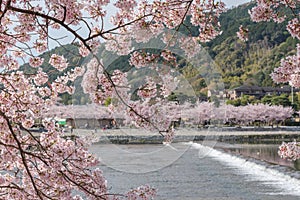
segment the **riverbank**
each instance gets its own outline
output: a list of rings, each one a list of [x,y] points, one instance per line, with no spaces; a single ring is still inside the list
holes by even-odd
[[[173,142],[203,141],[214,141],[232,143],[280,143],[284,141],[300,140],[300,129],[297,127],[282,127],[278,128],[234,128],[236,129],[228,128],[220,128],[198,129],[180,129],[176,130],[176,134]],[[67,137],[92,136],[99,140],[100,143],[132,144],[161,144],[163,141],[163,137],[156,132],[152,132],[144,130],[127,128],[123,128],[121,129],[94,130],[84,129],[74,129],[72,133],[66,132],[65,136]]]

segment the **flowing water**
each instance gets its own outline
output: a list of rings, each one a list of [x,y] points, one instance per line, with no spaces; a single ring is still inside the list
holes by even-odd
[[[171,146],[155,145],[124,145],[102,144],[94,144],[91,150],[101,159],[102,163],[100,167],[103,171],[108,181],[111,193],[124,193],[133,188],[143,185],[149,185],[157,189],[157,195],[156,199],[181,199],[186,200],[219,199],[224,200],[247,199],[251,200],[256,199],[300,199],[300,171],[293,169],[294,165],[292,162],[285,162],[276,157],[277,145],[246,145],[214,144],[209,147],[196,143],[178,143]],[[272,155],[276,160],[272,162]],[[278,166],[276,163],[284,164]],[[256,156],[258,159],[251,158]]]

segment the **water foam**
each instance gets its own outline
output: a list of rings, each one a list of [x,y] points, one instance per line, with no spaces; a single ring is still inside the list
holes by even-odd
[[[191,143],[185,143],[195,149],[199,150],[199,157],[203,157],[207,156],[224,164],[234,169],[237,173],[245,176],[246,181],[258,181],[262,183],[272,187],[275,189],[273,193],[267,193],[273,195],[287,195],[300,196],[300,180],[285,174],[277,170],[272,168],[272,169],[267,167],[237,156],[231,155],[197,143],[189,142]]]

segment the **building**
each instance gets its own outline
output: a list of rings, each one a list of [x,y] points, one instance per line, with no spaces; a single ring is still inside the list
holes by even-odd
[[[252,86],[248,86],[244,85],[239,87],[233,89],[233,90],[227,92],[227,98],[233,100],[238,98],[242,96],[243,95],[255,96],[257,99],[261,99],[263,97],[267,95],[276,95],[287,94],[289,95],[292,91],[291,87],[290,86],[276,87],[266,87]],[[294,92],[299,92],[299,89],[293,89]]]
[[[101,128],[99,129],[108,128],[117,128],[120,126],[124,126],[124,122],[123,124],[124,119],[105,118],[101,118],[97,119],[93,118],[83,118],[79,117],[77,118],[67,118],[67,125],[72,127],[75,128],[94,129],[96,129]]]
[[[251,86],[243,85],[236,88],[229,90],[219,90],[221,91],[214,90],[208,90],[207,97],[209,98],[213,96],[219,99],[227,99],[234,100],[244,95],[254,96],[255,98],[260,99],[265,96],[268,95],[278,95],[278,96],[282,94],[291,94],[292,90],[291,86],[275,87],[267,87]],[[300,90],[298,89],[293,88],[293,93],[294,92],[299,92]]]

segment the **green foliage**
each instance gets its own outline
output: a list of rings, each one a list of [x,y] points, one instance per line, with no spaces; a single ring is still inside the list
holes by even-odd
[[[290,106],[292,105],[289,99],[289,96],[286,94],[280,94],[282,95],[277,96],[279,95],[268,95],[264,96],[261,100],[261,102],[265,104],[276,105]]]
[[[246,95],[242,95],[241,97],[234,100],[228,100],[227,99],[226,104],[230,104],[236,106],[245,106],[249,104],[254,104],[259,103],[259,100],[256,99],[255,96]]]
[[[180,103],[178,104],[183,104],[185,102],[196,103],[197,99],[193,96],[189,96],[180,92],[176,93],[172,92],[168,97],[167,99],[170,101],[174,101]]]
[[[171,94],[167,97],[168,101],[178,101],[178,99],[177,95],[173,92],[171,92]]]
[[[214,95],[212,95],[209,100],[209,102],[213,102],[216,107],[219,107],[220,106],[220,102],[219,98]]]
[[[290,100],[290,97],[286,94],[282,94],[280,95],[266,95],[262,98],[261,99],[257,99],[253,96],[246,95],[242,95],[241,97],[234,100],[229,100],[225,103],[228,104],[230,104],[236,106],[244,106],[248,104],[254,104],[261,103],[271,105],[279,105],[288,106],[292,106],[292,104]],[[295,106],[299,103],[297,99],[298,98],[294,98]]]
[[[289,96],[289,99],[291,103],[292,101],[292,105],[295,110],[300,110],[300,92],[296,92],[298,93],[294,93],[293,97],[293,101],[292,99],[292,95]]]
[[[112,98],[107,98],[104,103],[104,104],[107,108],[112,102]]]

